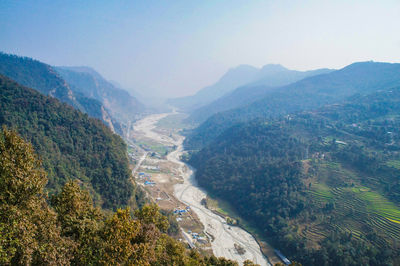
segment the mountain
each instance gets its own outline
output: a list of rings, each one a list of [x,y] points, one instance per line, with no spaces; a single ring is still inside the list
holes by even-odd
[[[253,80],[259,69],[248,65],[241,65],[237,67],[230,69],[214,84],[206,87],[197,92],[195,95],[172,99],[168,100],[168,103],[183,110],[188,111],[193,110],[199,107],[209,103],[218,98],[238,87],[249,82]]]
[[[379,86],[380,92],[367,93],[368,89],[364,86],[366,95],[353,95],[340,104],[327,105],[317,110],[291,114],[281,118],[271,119],[259,119],[248,122],[236,124],[225,131],[199,152],[192,155],[189,163],[197,169],[196,178],[199,184],[216,197],[230,203],[242,218],[258,228],[268,242],[281,250],[291,260],[295,260],[305,265],[398,265],[400,256],[400,183],[398,177],[400,166],[400,135],[398,131],[400,124],[400,87],[393,88],[388,81],[388,87]],[[358,68],[357,64],[349,68]]]
[[[244,106],[262,98],[263,96],[277,87],[281,87],[308,77],[314,76],[331,72],[333,70],[327,69],[322,69],[307,71],[300,71],[290,70],[280,65],[274,65],[270,64],[263,67],[257,74],[250,83],[240,87],[229,93],[208,104],[193,111],[186,121],[197,124],[204,122],[207,118],[216,113]]]
[[[45,96],[35,90],[21,86],[7,77],[0,75],[0,125],[4,125],[18,132],[23,138],[31,143],[43,162],[43,166],[48,174],[48,180],[47,189],[52,193],[59,191],[68,180],[78,179],[86,187],[91,191],[97,203],[109,209],[127,205],[134,192],[134,188],[130,180],[131,173],[129,166],[125,143],[119,136],[115,134],[99,120],[91,118],[70,106],[52,97]],[[43,75],[44,79],[49,76]]]
[[[76,93],[82,94],[84,96],[99,101],[104,105],[106,109],[110,111],[112,117],[121,123],[126,123],[137,120],[138,116],[146,110],[144,105],[126,91],[116,86],[110,82],[104,79],[101,75],[91,68],[87,67],[55,67],[55,69],[66,82],[70,85],[72,90]]]
[[[77,181],[71,181],[66,183],[58,194],[53,195],[49,200],[44,189],[47,179],[46,173],[42,167],[40,161],[31,144],[26,142],[15,132],[3,128],[0,132],[0,241],[0,265],[7,265],[155,265],[200,265],[204,266],[221,265],[239,265],[236,262],[213,256],[202,255],[195,249],[191,250],[185,249],[184,245],[166,234],[169,226],[168,218],[160,213],[157,205],[147,205],[131,212],[129,208],[119,209],[115,212],[104,212],[100,209],[95,207],[89,194]],[[245,265],[256,265],[249,262]],[[15,84],[9,84],[12,88]]]
[[[358,93],[362,95],[383,89],[400,85],[400,64],[383,63],[375,62],[361,62],[352,64],[339,70],[328,73],[306,78],[297,82],[281,87],[276,88],[266,93],[263,98],[246,106],[215,114],[209,118],[192,132],[191,132],[185,142],[187,149],[199,149],[212,141],[225,130],[239,122],[247,121],[258,118],[278,117],[287,114],[303,110],[315,109],[324,105],[339,102],[350,96]]]
[[[71,90],[71,88],[63,78],[57,73],[53,67],[39,61],[26,57],[22,57],[14,55],[5,54],[0,52],[0,74],[8,77],[16,81],[20,84],[34,89],[42,93],[56,98],[64,102],[69,104],[75,108],[92,116],[101,120],[113,130],[119,131],[119,126],[113,119],[106,108],[97,100],[77,94]]]

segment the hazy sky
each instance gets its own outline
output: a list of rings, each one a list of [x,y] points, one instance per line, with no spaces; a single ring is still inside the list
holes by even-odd
[[[339,68],[356,61],[369,60],[395,62],[400,62],[400,1],[334,0],[330,1],[284,0],[269,1],[253,0],[161,0],[157,1],[145,0],[139,1],[95,0],[64,1],[52,0],[46,1],[0,0],[0,51],[32,57],[53,65],[85,65],[93,67],[108,79],[115,80],[126,88],[133,88],[144,93],[168,97],[192,94],[197,90],[216,81],[228,68],[247,63],[259,67],[268,63],[279,63],[289,68],[303,70],[324,67]]]

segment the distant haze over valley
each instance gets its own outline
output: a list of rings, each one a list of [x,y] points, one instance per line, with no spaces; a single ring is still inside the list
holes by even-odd
[[[0,265],[62,265],[235,266],[400,266],[400,0],[260,1],[226,0],[123,1],[0,0]]]
[[[343,0],[322,2],[313,0],[301,1],[211,1],[99,1],[70,2],[58,1],[14,1],[6,0],[0,2],[0,51],[20,55],[28,56],[51,65],[76,66],[91,66],[107,79],[118,81],[123,88],[137,91],[145,96],[156,96],[164,98],[172,98],[192,95],[201,89],[214,83],[230,68],[243,64],[259,67],[269,63],[279,63],[290,69],[302,71],[323,68],[339,69],[354,62],[366,61],[399,62],[400,54],[400,37],[396,33],[400,24],[400,3],[396,0],[374,1],[349,1]]]

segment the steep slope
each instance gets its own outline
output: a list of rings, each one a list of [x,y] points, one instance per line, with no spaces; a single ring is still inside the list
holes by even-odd
[[[126,145],[120,137],[112,133],[101,121],[91,118],[54,98],[45,96],[34,90],[21,86],[4,76],[0,76],[0,125],[5,125],[17,131],[26,140],[30,141],[43,161],[43,165],[48,173],[49,181],[47,187],[51,192],[58,191],[65,182],[71,179],[78,179],[86,185],[93,193],[97,202],[106,208],[115,208],[127,204],[133,192],[133,187],[130,181],[130,172],[126,150]]]
[[[241,65],[226,72],[215,84],[208,86],[202,89],[192,96],[177,98],[168,100],[168,103],[181,109],[187,111],[193,110],[199,107],[209,103],[218,98],[238,87],[245,84],[250,82],[257,75],[258,69],[254,67],[247,65]]]
[[[314,76],[331,72],[334,70],[326,69],[322,69],[307,71],[300,71],[290,70],[278,65],[265,65],[258,73],[255,77],[253,82],[252,82],[236,89],[232,92],[227,94],[208,104],[193,111],[187,121],[193,123],[203,123],[207,118],[216,113],[236,108],[247,105],[255,101],[263,98],[265,94],[272,91],[274,88],[284,86],[308,77]]]
[[[216,114],[209,118],[190,134],[185,143],[186,147],[190,149],[198,149],[209,143],[225,130],[236,123],[262,117],[275,117],[298,111],[314,109],[324,105],[341,101],[347,97],[357,93],[364,94],[376,91],[390,87],[400,85],[400,64],[396,64],[372,62],[361,62],[352,64],[342,69],[325,74],[310,77],[289,85],[272,90],[265,94],[264,98],[246,106]]]
[[[129,209],[119,209],[114,213],[105,214],[99,208],[95,207],[89,194],[78,182],[68,182],[57,195],[53,195],[49,201],[44,190],[47,181],[46,174],[37,155],[33,151],[31,144],[24,141],[14,132],[2,128],[0,135],[0,257],[0,265],[153,265],[199,265],[203,266],[222,265],[238,266],[238,263],[226,259],[200,255],[196,250],[186,250],[184,245],[166,234],[168,226],[168,218],[162,215],[156,205],[146,205],[142,209],[134,211],[133,216]]]
[[[383,265],[399,263],[400,246],[396,243],[400,240],[400,185],[398,177],[400,157],[400,135],[398,131],[400,124],[400,86],[365,96],[354,96],[344,103],[327,106],[316,111],[293,114],[277,120],[260,120],[236,125],[227,130],[209,145],[191,158],[189,163],[197,169],[196,177],[200,185],[232,204],[240,214],[244,218],[260,229],[269,241],[284,251],[289,257],[307,265]]]
[[[86,97],[82,95],[74,93],[64,79],[50,66],[39,61],[26,57],[21,57],[14,55],[5,54],[0,52],[0,74],[8,77],[16,81],[20,84],[34,89],[42,93],[56,98],[64,102],[69,104],[75,108],[92,116],[101,120],[112,129],[118,128],[118,124],[113,124],[111,116],[101,103],[95,99]]]
[[[71,85],[71,89],[75,92],[80,93],[86,97],[95,99],[102,103],[111,113],[111,116],[120,122],[125,123],[131,121],[135,121],[139,115],[145,111],[144,105],[126,91],[115,86],[106,80],[98,73],[93,69],[86,67],[55,67],[55,69],[67,83]]]

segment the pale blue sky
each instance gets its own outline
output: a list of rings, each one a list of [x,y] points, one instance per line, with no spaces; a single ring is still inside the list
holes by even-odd
[[[400,62],[400,1],[334,0],[330,1],[284,0],[269,1],[253,0],[181,0],[105,1],[13,0],[0,0],[0,51],[32,57],[54,65],[85,65],[93,67],[108,79],[115,80],[127,88],[133,88],[144,93],[170,97],[191,94],[197,90],[216,81],[228,68],[244,63],[259,67],[269,63],[279,63],[293,69],[305,70],[324,67],[339,68],[356,61],[372,60],[377,61]]]

